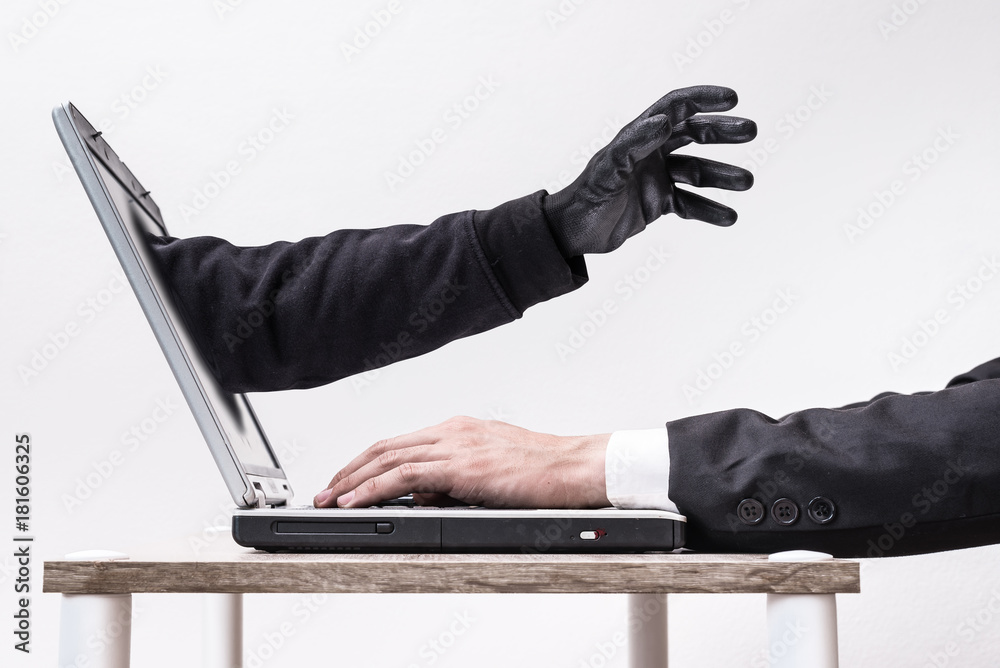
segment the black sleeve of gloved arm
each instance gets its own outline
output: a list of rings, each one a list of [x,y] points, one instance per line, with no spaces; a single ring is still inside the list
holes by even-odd
[[[559,254],[541,216],[537,193],[485,212],[468,211],[442,216],[428,226],[400,225],[368,230],[338,230],[325,236],[248,248],[210,237],[152,239],[151,246],[208,363],[224,388],[233,392],[267,391],[313,387],[428,352],[456,339],[475,334],[519,318],[527,307],[574,289],[586,281]],[[513,213],[528,217],[514,221]],[[539,212],[532,221],[531,209]]]
[[[669,496],[688,517],[688,547],[709,551],[772,552],[793,549],[812,549],[850,557],[894,556],[1000,542],[1000,358],[953,379],[944,390],[906,395],[885,392],[870,401],[834,409],[807,409],[776,420],[753,410],[739,409],[686,418],[667,423],[670,463]]]

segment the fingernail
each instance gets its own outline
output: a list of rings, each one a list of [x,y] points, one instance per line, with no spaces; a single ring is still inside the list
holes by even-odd
[[[316,495],[314,501],[317,505],[325,503],[329,499],[332,494],[332,488],[327,488],[322,491]]]
[[[355,491],[351,489],[351,491],[340,496],[337,500],[337,505],[343,507],[349,504],[353,499],[355,495]]]

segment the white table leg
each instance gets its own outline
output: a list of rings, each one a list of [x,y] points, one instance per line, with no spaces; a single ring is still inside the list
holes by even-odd
[[[767,612],[769,639],[766,654],[770,668],[793,668],[799,666],[808,666],[812,668],[836,668],[839,664],[836,603],[835,594],[767,594]],[[793,551],[770,555],[769,560],[789,562],[814,561],[832,559],[831,555],[806,551]]]
[[[242,651],[243,599],[242,594],[226,594],[210,593],[203,595],[204,604],[203,633],[203,665],[207,668],[241,668],[243,663]]]
[[[668,664],[667,594],[628,594],[629,668],[666,668]]]
[[[60,629],[59,666],[85,666],[89,668],[128,668],[130,663],[131,617],[131,595],[63,594],[62,599]]]
[[[85,666],[89,668],[128,668],[130,663],[132,604],[131,594],[62,594],[59,647],[59,666]],[[127,559],[127,555],[110,551],[90,550],[66,555],[66,560],[83,561],[93,561]]]

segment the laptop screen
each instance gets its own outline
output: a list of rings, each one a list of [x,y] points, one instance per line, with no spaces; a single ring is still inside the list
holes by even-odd
[[[103,163],[99,156],[94,155],[99,174],[122,221],[132,246],[143,266],[146,279],[167,319],[188,368],[195,378],[218,426],[225,435],[233,452],[239,459],[247,473],[264,476],[280,475],[279,466],[244,395],[234,395],[222,389],[200,353],[196,339],[191,333],[189,320],[173,295],[168,281],[161,271],[154,250],[149,243],[150,238],[167,235],[165,228],[136,201],[132,194]]]

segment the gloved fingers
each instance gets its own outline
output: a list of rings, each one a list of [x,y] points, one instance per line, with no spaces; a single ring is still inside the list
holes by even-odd
[[[680,89],[669,92],[640,115],[640,119],[662,114],[666,115],[672,125],[676,125],[681,121],[697,113],[727,111],[733,108],[738,103],[738,97],[735,91],[726,87],[701,85]]]
[[[687,119],[675,125],[669,139],[661,146],[661,151],[668,153],[691,143],[706,144],[726,144],[745,143],[755,138],[757,134],[757,127],[754,121],[740,117],[720,115],[699,115]]]
[[[729,226],[737,221],[737,213],[733,209],[691,192],[675,188],[673,198],[668,198],[665,202],[663,214],[672,212],[685,219],[695,219],[719,226]]]
[[[743,191],[748,189],[752,186],[754,181],[752,173],[745,169],[737,166],[694,156],[680,155],[667,155],[665,162],[665,170],[667,178],[672,182],[687,184],[697,187],[707,187],[738,191]]]
[[[659,115],[634,121],[623,128],[602,152],[595,157],[594,172],[595,181],[602,184],[609,191],[616,191],[623,187],[629,174],[633,171],[635,164],[659,149],[670,138],[671,127],[665,116]]]

